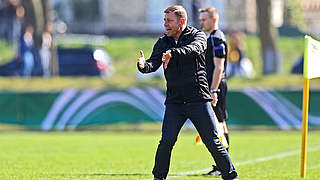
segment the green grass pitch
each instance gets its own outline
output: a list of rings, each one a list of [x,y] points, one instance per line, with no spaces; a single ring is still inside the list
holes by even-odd
[[[151,171],[154,163],[154,156],[160,136],[160,132],[53,132],[33,132],[27,131],[9,132],[0,132],[0,179],[16,180],[27,179],[106,179],[110,180],[137,179],[141,180],[152,179]],[[289,180],[300,179],[300,163],[301,133],[297,131],[231,131],[231,157],[239,174],[239,179],[249,180],[262,179],[285,179]],[[180,134],[177,142],[173,150],[169,175],[169,179],[199,180],[204,179],[220,179],[220,176],[201,176],[202,172],[210,167],[213,162],[204,146],[205,145],[195,145],[196,132],[184,132]],[[307,179],[313,180],[320,179],[320,131],[310,131],[308,137],[307,170]]]

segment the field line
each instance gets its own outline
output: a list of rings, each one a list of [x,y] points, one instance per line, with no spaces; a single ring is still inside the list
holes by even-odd
[[[316,164],[318,165],[311,166],[306,169],[318,169],[319,168],[320,170],[320,164]]]
[[[268,156],[251,160],[239,162],[235,162],[234,165],[237,166],[245,165],[249,164],[253,164],[261,162],[269,161],[274,159],[278,159],[286,157],[295,155],[299,155],[301,151],[299,150],[290,151],[274,155],[270,156]],[[192,171],[183,172],[179,173],[170,173],[176,175],[169,175],[168,177],[172,178],[179,177],[196,174],[209,171],[213,168],[209,168],[205,169]],[[308,152],[316,151],[320,150],[320,145],[316,146],[315,146],[308,149]],[[317,166],[311,167],[310,167],[311,169],[315,168],[319,168],[318,164]],[[153,180],[151,179],[144,179],[147,180]]]

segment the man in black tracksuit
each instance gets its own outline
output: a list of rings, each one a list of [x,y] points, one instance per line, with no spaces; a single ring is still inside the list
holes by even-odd
[[[228,115],[226,109],[226,97],[227,89],[226,76],[227,56],[227,52],[228,52],[226,40],[223,32],[218,28],[218,24],[219,16],[215,8],[204,8],[199,10],[200,14],[200,24],[203,30],[209,34],[207,40],[206,63],[207,75],[210,91],[211,97],[214,99],[211,103],[219,124],[222,124],[223,134],[229,146],[229,139],[226,121],[228,119]],[[217,175],[221,173],[219,167],[213,166],[213,170],[206,174],[209,175]]]
[[[151,57],[146,62],[141,50],[141,56],[137,64],[139,70],[143,73],[148,73],[156,71],[163,64],[165,77],[167,82],[167,91],[165,104],[166,106],[162,129],[162,136],[156,152],[155,164],[152,172],[155,180],[162,179],[166,179],[169,169],[171,154],[172,149],[177,139],[178,134],[188,117],[191,120],[221,171],[223,179],[236,179],[237,175],[236,171],[226,150],[219,140],[216,129],[214,119],[214,115],[211,109],[210,101],[212,100],[210,95],[208,86],[205,62],[205,51],[207,46],[206,37],[204,33],[190,26],[187,26],[187,15],[185,9],[181,6],[170,6],[165,11],[164,26],[167,33],[162,37],[160,37],[154,46]]]

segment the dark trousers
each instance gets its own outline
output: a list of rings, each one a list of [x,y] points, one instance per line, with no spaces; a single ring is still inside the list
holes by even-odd
[[[164,119],[162,127],[162,136],[159,144],[157,150],[155,160],[155,164],[152,172],[155,178],[166,178],[169,170],[171,153],[172,149],[174,145],[177,140],[177,137],[183,125],[186,121],[188,117],[196,128],[202,139],[204,143],[214,159],[218,167],[221,171],[223,179],[231,179],[237,176],[236,171],[232,163],[228,153],[224,147],[219,140],[214,120],[214,115],[211,106],[210,102],[194,102],[196,103],[176,104],[167,104],[166,107]]]

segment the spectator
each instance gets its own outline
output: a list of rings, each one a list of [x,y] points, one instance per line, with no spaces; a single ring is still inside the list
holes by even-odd
[[[227,70],[227,77],[238,76],[246,77],[248,78],[253,76],[253,66],[251,62],[246,56],[245,51],[246,53],[244,42],[244,34],[241,32],[232,32],[230,36],[230,48],[228,53]]]
[[[18,29],[19,29],[20,24],[17,18],[17,10],[20,5],[20,0],[8,0],[4,8],[4,16],[6,23],[6,30],[5,32],[7,41],[11,44],[17,39],[19,31]]]
[[[302,54],[294,63],[294,64],[291,70],[291,74],[303,74],[304,60],[304,55]]]
[[[40,56],[41,60],[41,63],[43,71],[43,77],[45,78],[49,78],[50,76],[50,64],[51,54],[50,50],[52,42],[52,37],[49,28],[46,28],[42,35],[42,45],[39,51]]]
[[[32,52],[33,46],[33,36],[34,30],[32,26],[30,24],[28,27],[27,25],[25,32],[23,36],[23,45],[21,46],[24,46],[22,54],[23,55],[24,67],[23,76],[24,74],[25,78],[29,78],[31,76],[33,67],[34,65],[34,56]]]

